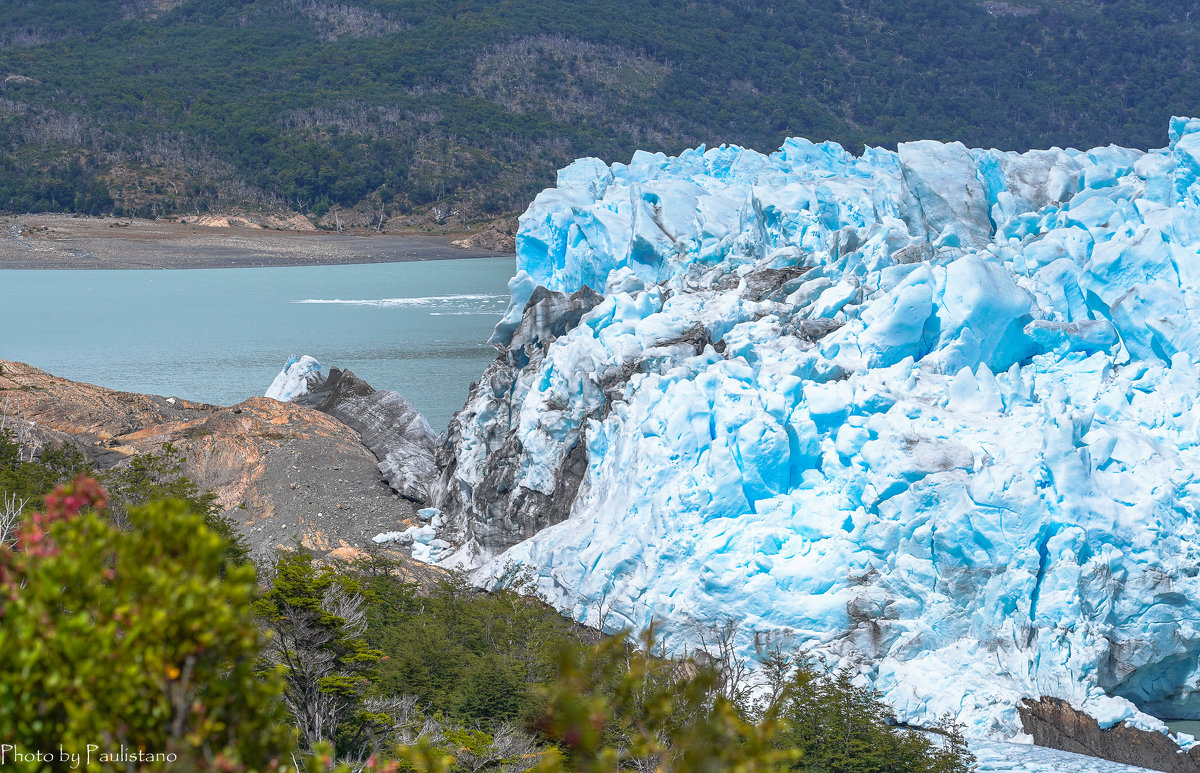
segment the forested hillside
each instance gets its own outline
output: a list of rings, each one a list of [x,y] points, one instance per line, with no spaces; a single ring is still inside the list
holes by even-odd
[[[838,140],[852,150],[919,138],[958,139],[974,146],[1163,146],[1168,115],[1200,113],[1200,0],[1093,2],[934,0],[809,0],[805,3],[632,0],[516,0],[431,3],[409,0],[6,0],[0,17],[0,210],[160,216],[236,208],[288,209],[365,224],[396,217],[411,223],[457,225],[519,212],[568,160],[585,154],[625,160],[636,147],[675,153],[689,145],[734,143],[770,152],[786,135]]]

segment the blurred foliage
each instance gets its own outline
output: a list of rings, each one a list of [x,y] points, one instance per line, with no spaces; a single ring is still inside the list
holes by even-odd
[[[787,763],[799,760],[799,752],[772,743],[779,727],[774,716],[769,714],[756,724],[719,691],[719,675],[713,670],[696,666],[693,662],[656,657],[652,630],[644,636],[642,648],[631,648],[621,636],[587,649],[567,649],[560,660],[560,678],[549,691],[547,709],[541,725],[546,735],[560,746],[548,751],[538,770],[604,773],[625,768],[668,772],[774,771],[787,769]]]
[[[249,610],[256,586],[253,567],[225,568],[225,546],[183,502],[168,499],[129,509],[130,530],[118,529],[103,516],[107,495],[94,481],[81,476],[46,499],[45,511],[26,518],[15,546],[0,549],[0,736],[23,750],[85,752],[91,744],[96,768],[265,770],[281,763],[291,746],[291,733],[282,722],[279,679],[259,676],[254,667],[263,641]],[[100,765],[98,754],[116,754],[122,745],[131,754],[175,755],[174,762],[129,766],[122,760]],[[44,765],[13,761],[16,769],[41,770]]]
[[[517,212],[572,158],[591,155],[624,161],[636,147],[673,153],[696,144],[734,143],[770,152],[789,134],[838,141],[853,150],[926,137],[1010,149],[1116,143],[1145,148],[1165,145],[1167,117],[1200,110],[1199,0],[986,3],[969,0],[836,0],[661,3],[657,0],[465,0],[448,6],[404,0],[182,0],[8,0],[0,15],[0,209],[160,216],[240,206],[296,209],[317,217],[337,207],[372,215],[418,214],[428,221],[457,221]]]

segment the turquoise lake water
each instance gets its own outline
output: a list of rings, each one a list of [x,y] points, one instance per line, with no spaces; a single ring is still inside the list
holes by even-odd
[[[440,432],[496,351],[485,343],[507,304],[506,282],[515,270],[512,257],[327,266],[184,270],[42,271],[0,271],[0,359],[25,362],[56,375],[117,389],[171,396],[226,406],[263,393],[291,354],[316,356],[327,373],[330,366],[351,370],[378,389],[394,389],[409,398]]]
[[[1181,732],[1200,738],[1200,721],[1192,720],[1164,720],[1170,730],[1177,733]]]

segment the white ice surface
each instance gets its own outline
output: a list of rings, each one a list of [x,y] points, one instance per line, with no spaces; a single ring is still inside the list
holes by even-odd
[[[976,756],[978,764],[977,773],[1146,773],[1149,769],[1101,760],[1093,757],[1029,745],[992,741],[978,741],[971,744],[971,750]]]
[[[288,402],[295,398],[308,392],[308,380],[311,375],[320,376],[321,364],[314,358],[308,355],[304,355],[298,358],[294,356],[290,357],[282,370],[275,378],[264,396],[284,402]]]

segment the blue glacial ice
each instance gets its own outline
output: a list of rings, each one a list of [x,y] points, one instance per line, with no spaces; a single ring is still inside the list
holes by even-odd
[[[299,357],[292,355],[265,392],[265,396],[283,402],[289,402],[296,398],[309,392],[309,383],[311,379],[319,379],[321,375],[321,365],[317,360],[309,355]]]
[[[587,461],[566,518],[499,552],[474,538],[467,510],[449,508],[441,535],[462,547],[452,561],[474,568],[483,583],[514,561],[531,568],[543,593],[579,619],[613,629],[664,621],[668,644],[686,644],[696,622],[739,620],[746,653],[779,642],[859,670],[909,722],[924,724],[954,712],[976,737],[1008,738],[1021,730],[1015,709],[1022,697],[1059,696],[1108,726],[1123,720],[1161,731],[1160,717],[1200,716],[1200,120],[1175,118],[1168,148],[1146,152],[1116,147],[1005,152],[924,141],[852,156],[836,144],[790,139],[771,156],[735,147],[688,150],[676,157],[637,152],[629,164],[577,160],[521,216],[511,306],[492,340],[508,348],[537,286],[568,294],[587,286],[604,296],[572,327],[506,352],[513,378],[484,380],[452,427],[450,488],[478,514],[483,460],[508,433],[512,483],[494,490],[555,493],[555,472],[578,446]]]
[[[975,740],[971,745],[971,749],[977,760],[976,772],[981,773],[1150,773],[1150,769],[1102,760],[1094,757],[1025,744]]]

